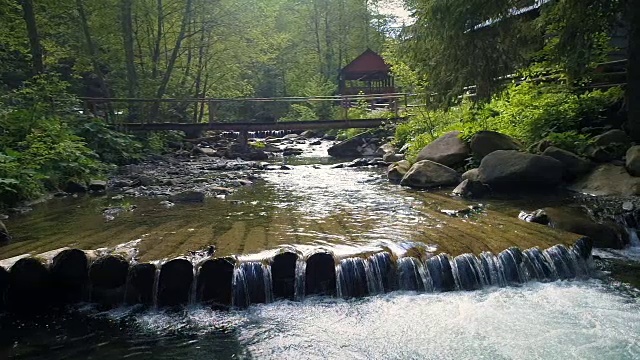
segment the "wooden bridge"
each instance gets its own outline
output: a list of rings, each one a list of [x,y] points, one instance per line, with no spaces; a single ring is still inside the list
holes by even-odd
[[[320,129],[374,128],[386,124],[404,121],[402,114],[407,106],[407,94],[401,93],[385,94],[337,96],[305,97],[254,98],[234,98],[230,99],[210,98],[184,99],[140,99],[118,98],[81,98],[84,102],[84,113],[105,118],[107,122],[123,130],[141,131],[181,130],[189,137],[195,137],[207,130],[236,131],[243,135],[253,131],[290,131]],[[292,108],[292,104],[305,105],[307,109],[315,108],[323,108],[325,112],[341,113],[341,119],[329,120],[293,119],[288,115]],[[366,108],[371,118],[353,118],[354,107],[360,109],[359,117]]]

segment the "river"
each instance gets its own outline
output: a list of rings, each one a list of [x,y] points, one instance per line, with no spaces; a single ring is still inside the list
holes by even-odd
[[[310,296],[301,301],[278,300],[267,304],[254,304],[245,309],[220,311],[194,304],[182,310],[172,311],[134,306],[101,311],[95,305],[83,304],[30,318],[0,315],[0,358],[33,359],[226,359],[230,358],[273,359],[479,359],[640,359],[640,308],[638,290],[602,273],[593,273],[595,278],[545,283],[530,282],[516,287],[485,286],[481,291],[439,293],[400,291],[349,300]],[[0,259],[26,253],[36,254],[65,246],[91,249],[135,241],[140,262],[167,259],[214,245],[217,256],[236,255],[250,259],[268,256],[275,249],[286,247],[308,254],[320,248],[342,258],[379,248],[405,250],[418,248],[422,253],[477,254],[483,251],[499,252],[511,246],[544,248],[556,244],[572,244],[578,236],[519,221],[516,217],[524,202],[467,202],[452,198],[444,192],[422,192],[407,190],[387,182],[379,169],[337,168],[324,155],[325,145],[287,162],[293,169],[257,172],[262,180],[223,199],[209,199],[202,205],[179,204],[171,208],[160,207],[158,199],[131,198],[138,207],[107,222],[100,210],[113,201],[108,197],[56,199],[36,207],[31,214],[8,221],[18,241],[0,249]],[[536,199],[543,203],[563,201],[556,199]]]

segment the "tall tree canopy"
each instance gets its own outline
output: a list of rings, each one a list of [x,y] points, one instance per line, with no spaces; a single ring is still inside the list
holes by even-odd
[[[58,72],[75,87],[77,94],[89,96],[146,97],[214,97],[303,95],[319,91],[333,91],[338,69],[367,48],[381,50],[387,34],[385,17],[378,14],[372,0],[148,0],[38,0],[0,0],[2,27],[0,31],[0,81],[5,89],[15,88],[32,75],[43,72]]]
[[[626,24],[629,29],[627,98],[628,112],[628,128],[633,137],[640,141],[640,88],[638,51],[640,18],[637,2],[631,0],[496,0],[406,0],[417,21],[404,32],[402,59],[419,73],[426,74],[428,89],[446,101],[460,94],[465,86],[477,85],[478,100],[487,99],[498,86],[500,78],[527,67],[534,62],[542,62],[549,68],[559,69],[566,80],[572,83],[580,81],[594,64],[605,59],[609,43],[609,35],[614,28]]]

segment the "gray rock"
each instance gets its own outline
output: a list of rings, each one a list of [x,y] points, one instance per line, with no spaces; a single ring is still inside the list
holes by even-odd
[[[417,157],[417,161],[426,160],[434,161],[449,167],[454,167],[462,164],[470,154],[470,149],[468,144],[460,138],[460,131],[454,131],[443,135],[426,146],[421,150]]]
[[[185,191],[180,193],[174,194],[169,197],[169,201],[176,203],[199,203],[204,202],[205,198],[205,194],[200,191]]]
[[[311,142],[308,144],[311,146],[317,146],[322,144],[322,141],[320,140],[316,140]]]
[[[602,134],[593,137],[592,142],[596,146],[606,147],[615,144],[620,144],[627,147],[631,144],[631,141],[624,131],[617,129],[613,129],[615,130],[610,130]]]
[[[405,159],[405,155],[403,154],[390,153],[386,153],[382,158],[382,162],[383,161],[387,163],[391,163],[398,162]]]
[[[91,180],[88,187],[90,191],[98,192],[102,192],[106,191],[107,183],[106,181],[100,180]]]
[[[471,169],[462,174],[461,178],[464,180],[477,181],[479,181],[479,169],[477,168],[473,168],[475,169]]]
[[[88,191],[88,189],[85,183],[78,182],[74,181],[68,181],[64,188],[64,191],[68,193],[74,194],[75,193],[84,193]]]
[[[631,176],[623,166],[618,166],[611,164],[603,164],[597,166],[588,174],[571,185],[568,189],[578,192],[597,196],[610,195],[627,196],[640,195],[640,177]]]
[[[342,158],[355,158],[359,157],[364,156],[361,150],[368,145],[363,135],[357,136],[347,140],[343,141],[332,146],[328,150],[328,154],[333,157]],[[375,147],[372,152],[375,153]]]
[[[194,147],[193,152],[194,154],[199,155],[203,155],[213,157],[217,156],[217,150],[211,148],[205,147]]]
[[[625,166],[628,172],[633,176],[640,176],[640,145],[636,145],[629,148],[626,153],[626,157]]]
[[[390,181],[395,183],[399,183],[406,173],[408,172],[411,167],[411,163],[405,159],[390,165],[387,170],[387,176]]]
[[[563,173],[563,177],[567,180],[572,180],[589,172],[592,167],[592,163],[588,160],[581,157],[573,153],[553,146],[548,146],[542,154],[542,155],[551,157],[561,162],[564,168]]]
[[[136,180],[136,183],[140,186],[151,186],[155,184],[156,183],[155,178],[145,175],[139,175]]]
[[[307,130],[303,132],[299,135],[301,136],[308,139],[308,138],[312,138],[316,136],[316,133],[314,131],[310,130]]]
[[[519,150],[521,147],[514,139],[506,135],[492,131],[480,131],[471,138],[470,145],[471,150],[474,155],[479,158],[483,158],[494,151],[501,150]]]
[[[376,150],[376,155],[379,156],[383,157],[385,154],[390,153],[394,153],[396,152],[396,148],[390,143],[386,143],[382,145]]]
[[[288,134],[282,137],[284,139],[296,139],[300,136],[298,134],[292,133],[290,134]]]
[[[1,220],[0,223],[0,244],[5,244],[11,241],[11,237],[5,225]]]
[[[489,185],[494,189],[529,189],[542,190],[555,187],[562,181],[563,167],[561,162],[551,157],[524,153],[513,150],[499,150],[491,153],[482,160],[478,172],[478,178],[481,182]]]
[[[299,148],[292,147],[288,147],[283,150],[283,156],[290,156],[301,155],[303,152],[303,150]]]
[[[460,180],[460,175],[454,170],[441,164],[427,160],[421,160],[423,161],[416,162],[403,177],[400,183],[401,185],[419,188],[430,188],[442,186],[448,186],[457,184]]]
[[[468,179],[464,179],[452,192],[452,194],[455,195],[467,198],[476,197],[480,197],[488,193],[491,190],[485,185],[478,181],[473,181]]]

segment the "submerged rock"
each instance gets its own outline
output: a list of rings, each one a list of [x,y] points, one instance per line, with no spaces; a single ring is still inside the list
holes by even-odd
[[[470,154],[470,149],[468,144],[460,138],[461,133],[458,131],[454,131],[443,135],[426,146],[421,150],[417,157],[417,161],[428,160],[450,167],[461,165]]]
[[[563,167],[561,162],[551,157],[524,153],[512,150],[498,150],[487,155],[482,161],[478,171],[479,179],[482,183],[488,184],[493,189],[528,189],[543,190],[556,187],[562,181]]]
[[[480,131],[471,138],[470,144],[470,148],[473,154],[474,155],[479,158],[483,158],[494,151],[501,150],[519,150],[521,147],[514,139],[506,135],[492,131]]]
[[[428,188],[453,185],[457,184],[460,180],[460,175],[454,170],[441,164],[427,160],[421,160],[423,161],[416,162],[403,177],[400,183],[402,185],[420,188]]]
[[[411,167],[411,163],[405,159],[400,161],[392,164],[388,167],[387,172],[387,176],[390,181],[395,183],[399,183]]]
[[[179,193],[169,196],[169,200],[174,203],[184,203],[193,202],[198,203],[204,202],[205,198],[205,194],[200,191],[186,191]]]

